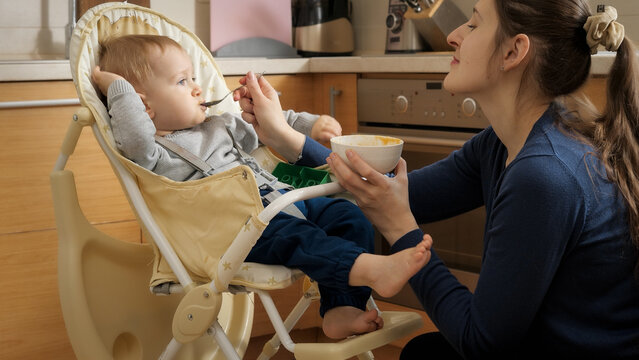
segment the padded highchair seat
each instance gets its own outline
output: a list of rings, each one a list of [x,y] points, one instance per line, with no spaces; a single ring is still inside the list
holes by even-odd
[[[241,286],[263,290],[272,290],[285,288],[292,285],[294,282],[305,275],[302,271],[279,265],[269,265],[251,262],[244,262],[240,267],[240,269],[234,276],[229,285]],[[154,293],[169,293],[168,289],[172,289],[172,286],[177,286],[177,284],[172,282],[168,282],[151,287]]]

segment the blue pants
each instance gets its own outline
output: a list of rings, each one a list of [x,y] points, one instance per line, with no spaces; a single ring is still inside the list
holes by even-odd
[[[299,269],[318,283],[321,296],[320,314],[322,318],[327,310],[338,306],[352,306],[364,310],[372,289],[366,287],[353,287],[348,285],[348,281],[350,270],[356,258],[362,253],[374,253],[374,232],[372,226],[357,206],[346,200],[321,197],[295,203],[307,219],[300,219],[288,214],[281,212],[273,218],[247,257],[246,261],[268,264],[276,264]]]

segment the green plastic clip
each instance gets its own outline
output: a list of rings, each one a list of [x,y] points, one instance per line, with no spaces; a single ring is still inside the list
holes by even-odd
[[[292,186],[295,188],[300,188],[332,182],[328,171],[315,169],[302,166],[289,164],[281,162],[277,164],[272,173],[275,176],[282,182]]]

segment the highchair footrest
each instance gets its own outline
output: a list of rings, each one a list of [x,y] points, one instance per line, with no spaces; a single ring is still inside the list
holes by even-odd
[[[179,342],[184,344],[195,340],[201,336],[212,324],[217,317],[221,307],[222,302],[222,298],[221,294],[213,292],[207,284],[196,287],[188,292],[181,301],[177,308],[173,319],[172,330],[174,338]]]
[[[294,354],[297,360],[347,359],[378,347],[379,347],[406,336],[419,329],[424,324],[419,314],[411,312],[384,311],[381,315],[384,321],[384,328],[370,333],[352,337],[335,343],[295,343]]]

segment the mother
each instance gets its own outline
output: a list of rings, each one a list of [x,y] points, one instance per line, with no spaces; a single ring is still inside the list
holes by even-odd
[[[485,204],[487,215],[481,273],[474,294],[458,282],[433,250],[430,262],[410,280],[410,284],[439,332],[415,337],[402,351],[402,359],[444,356],[472,358],[531,355],[541,358],[549,355],[594,358],[639,358],[639,279],[638,275],[639,211],[639,119],[638,78],[634,47],[624,36],[614,8],[606,7],[592,16],[586,0],[478,0],[471,19],[449,35],[448,42],[456,49],[444,86],[448,91],[474,97],[492,125],[444,160],[407,174],[405,161],[401,160],[392,179],[375,172],[354,153],[349,154],[355,173],[334,153],[327,161],[343,186],[356,196],[357,202],[392,246],[394,252],[416,245],[424,235],[417,225],[462,213]],[[591,55],[600,44],[617,54],[608,79],[607,105],[603,114],[595,114],[572,96],[589,77]]]

